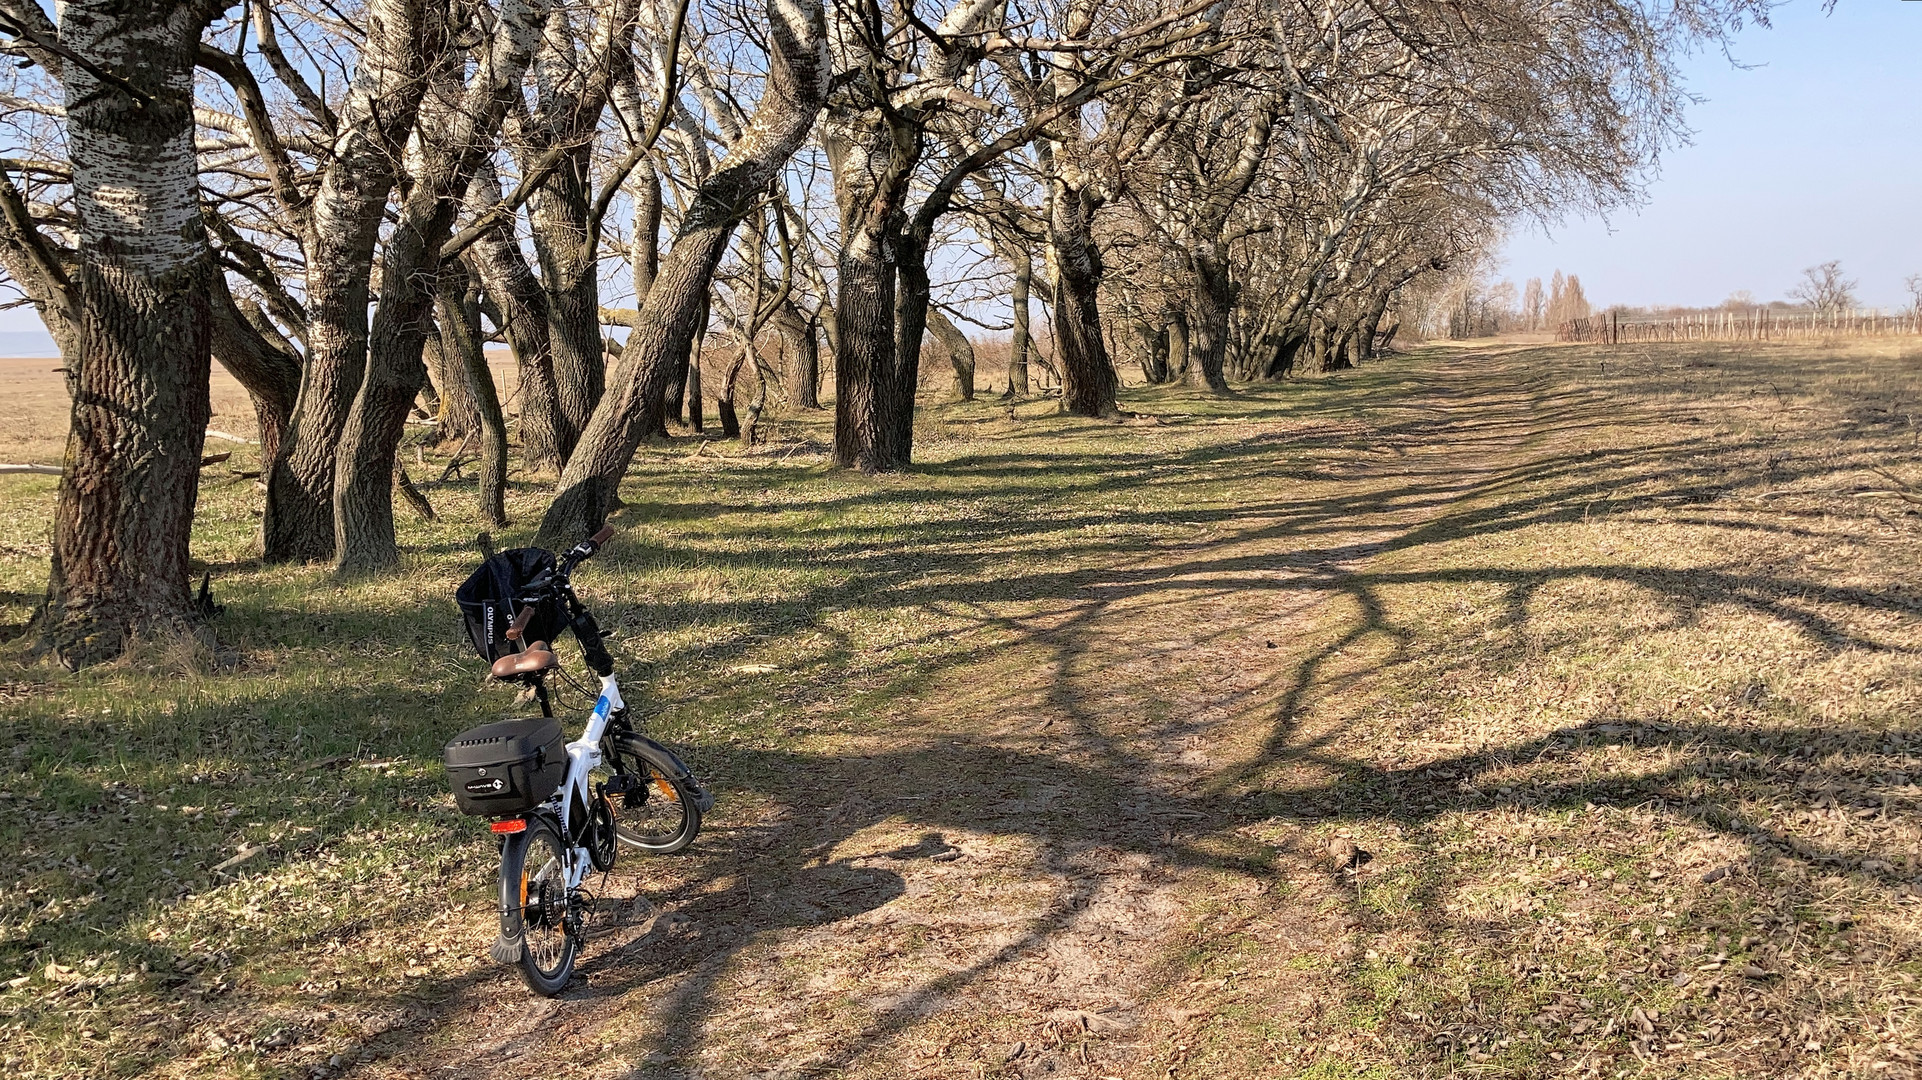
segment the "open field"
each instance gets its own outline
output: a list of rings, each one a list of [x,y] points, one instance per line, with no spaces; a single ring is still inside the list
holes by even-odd
[[[491,845],[444,793],[437,751],[459,728],[517,709],[458,640],[450,592],[472,563],[471,487],[426,485],[443,523],[406,522],[405,574],[361,581],[249,562],[259,494],[210,470],[195,549],[215,577],[217,644],[166,641],[75,677],[26,663],[17,641],[0,668],[0,851],[0,1054],[10,1075],[214,1077],[1182,1077],[1922,1076],[1922,820],[1921,519],[1900,495],[1922,479],[1922,353],[1912,342],[1821,345],[1437,348],[1346,374],[1207,399],[1180,390],[1130,391],[1120,425],[1059,418],[1049,402],[928,405],[912,475],[876,479],[825,471],[826,418],[784,419],[754,455],[684,439],[642,451],[615,542],[580,574],[649,728],[711,779],[720,803],[690,855],[627,862],[604,883],[581,982],[550,1004],[489,963]],[[0,626],[17,633],[44,578],[52,477],[0,476]],[[544,492],[512,488],[510,542],[531,535]],[[1351,873],[1328,854],[1345,837],[1370,857]]]

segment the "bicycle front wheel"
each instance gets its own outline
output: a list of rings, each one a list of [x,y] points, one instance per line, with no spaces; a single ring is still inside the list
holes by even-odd
[[[646,853],[669,854],[684,850],[693,842],[701,827],[703,796],[673,756],[636,735],[611,739],[604,764],[623,780],[625,791],[608,799],[615,818],[615,834],[621,842]]]
[[[518,964],[524,982],[537,994],[550,997],[560,992],[572,977],[581,934],[580,917],[567,888],[567,846],[549,822],[537,818],[503,847],[501,881],[503,910],[517,909],[520,915],[522,944]]]

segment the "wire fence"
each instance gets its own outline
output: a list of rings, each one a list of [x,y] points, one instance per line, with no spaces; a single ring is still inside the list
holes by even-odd
[[[1922,320],[1914,310],[1891,316],[1877,311],[1850,310],[1780,310],[1758,309],[1712,312],[1657,319],[1610,312],[1594,317],[1563,322],[1558,328],[1557,341],[1606,344],[1706,341],[1782,341],[1910,335],[1922,334]]]

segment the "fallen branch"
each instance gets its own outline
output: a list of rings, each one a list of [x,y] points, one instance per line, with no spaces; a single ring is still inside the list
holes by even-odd
[[[214,429],[206,429],[205,437],[246,445],[254,444],[256,440],[248,439],[237,435]]]
[[[61,475],[63,471],[62,467],[56,466],[33,464],[0,464],[0,474],[34,474]]]
[[[436,520],[437,516],[430,502],[411,481],[400,462],[395,460],[393,474],[394,487],[415,512],[425,521],[431,522]]]

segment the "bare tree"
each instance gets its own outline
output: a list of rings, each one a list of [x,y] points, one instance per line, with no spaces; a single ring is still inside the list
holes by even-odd
[[[305,276],[301,315],[307,348],[300,392],[287,439],[269,468],[267,501],[262,526],[263,556],[270,561],[330,559],[336,554],[335,502],[336,460],[367,365],[371,267],[404,147],[425,96],[427,64],[441,54],[446,28],[428,6],[405,0],[370,0],[352,83],[338,109],[321,100],[295,65],[277,66],[299,108],[297,125],[332,134],[316,175],[299,176],[263,100],[243,94],[254,149],[267,164],[280,214],[289,219],[303,249]],[[264,33],[256,38],[256,48],[278,50],[277,38]],[[259,24],[271,27],[269,7],[262,5]]]
[[[1833,317],[1858,305],[1854,291],[1859,282],[1845,276],[1840,261],[1832,260],[1803,270],[1803,280],[1789,291],[1790,297],[1801,301],[1822,317]]]
[[[768,0],[765,10],[768,35],[767,77],[753,117],[713,173],[693,192],[670,251],[664,256],[602,397],[562,475],[557,496],[543,518],[538,542],[551,546],[567,544],[597,529],[611,509],[618,485],[643,437],[661,425],[666,384],[681,370],[699,329],[710,281],[736,226],[757,204],[770,181],[811,130],[827,91],[826,23],[819,0]]]

